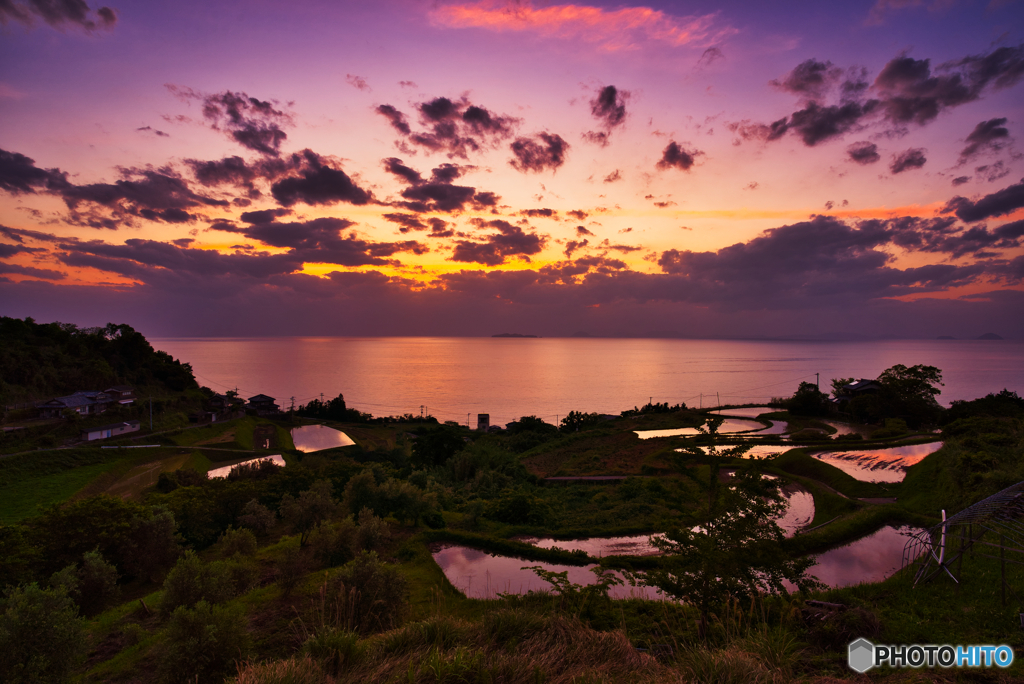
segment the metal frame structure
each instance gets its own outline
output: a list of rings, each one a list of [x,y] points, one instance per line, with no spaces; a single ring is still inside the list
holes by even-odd
[[[972,505],[947,519],[943,510],[943,522],[912,536],[904,547],[902,569],[917,565],[912,586],[928,581],[944,572],[959,585],[962,574],[963,557],[969,551],[974,555],[1000,560],[1002,603],[1006,606],[1006,563],[1024,566],[1024,482],[1020,482]],[[996,548],[1000,549],[998,555],[986,552]],[[1015,555],[1007,559],[1007,550]]]

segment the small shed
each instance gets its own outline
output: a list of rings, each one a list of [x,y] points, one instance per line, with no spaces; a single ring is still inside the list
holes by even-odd
[[[81,438],[86,441],[110,438],[140,430],[140,421],[136,420],[83,429],[81,434]]]

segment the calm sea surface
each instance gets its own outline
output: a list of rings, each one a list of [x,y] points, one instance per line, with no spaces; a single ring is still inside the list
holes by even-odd
[[[621,339],[395,338],[156,338],[152,345],[191,365],[200,383],[220,392],[237,387],[243,398],[262,393],[275,397],[284,409],[294,396],[297,405],[321,395],[327,400],[343,392],[348,406],[377,415],[420,414],[421,407],[440,420],[476,421],[476,413],[490,413],[491,424],[501,425],[529,414],[552,422],[572,410],[613,413],[652,401],[693,406],[763,402],[774,396],[790,396],[801,381],[813,381],[820,372],[822,390],[829,391],[831,377],[873,378],[895,363],[934,365],[942,370],[945,385],[939,402],[976,398],[1006,388],[1024,394],[1024,341],[939,341],[829,342]]]

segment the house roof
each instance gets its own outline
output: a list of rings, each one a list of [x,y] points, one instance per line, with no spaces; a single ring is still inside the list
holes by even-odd
[[[81,432],[89,433],[120,428],[125,426],[132,427],[140,427],[140,421],[136,420],[131,421],[124,421],[97,427],[83,428]]]
[[[250,398],[249,401],[251,403],[257,403],[274,402],[275,400],[274,398],[263,394],[259,394]]]
[[[854,392],[863,391],[869,389],[877,389],[881,387],[880,383],[876,380],[872,379],[860,379],[855,382],[845,385],[845,389]]]

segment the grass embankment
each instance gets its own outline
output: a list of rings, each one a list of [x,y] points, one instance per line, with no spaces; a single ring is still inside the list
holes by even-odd
[[[894,492],[899,490],[898,485],[869,483],[854,478],[836,467],[808,455],[804,449],[799,448],[788,451],[769,462],[773,467],[790,474],[815,480],[851,498],[879,498],[896,496]]]

